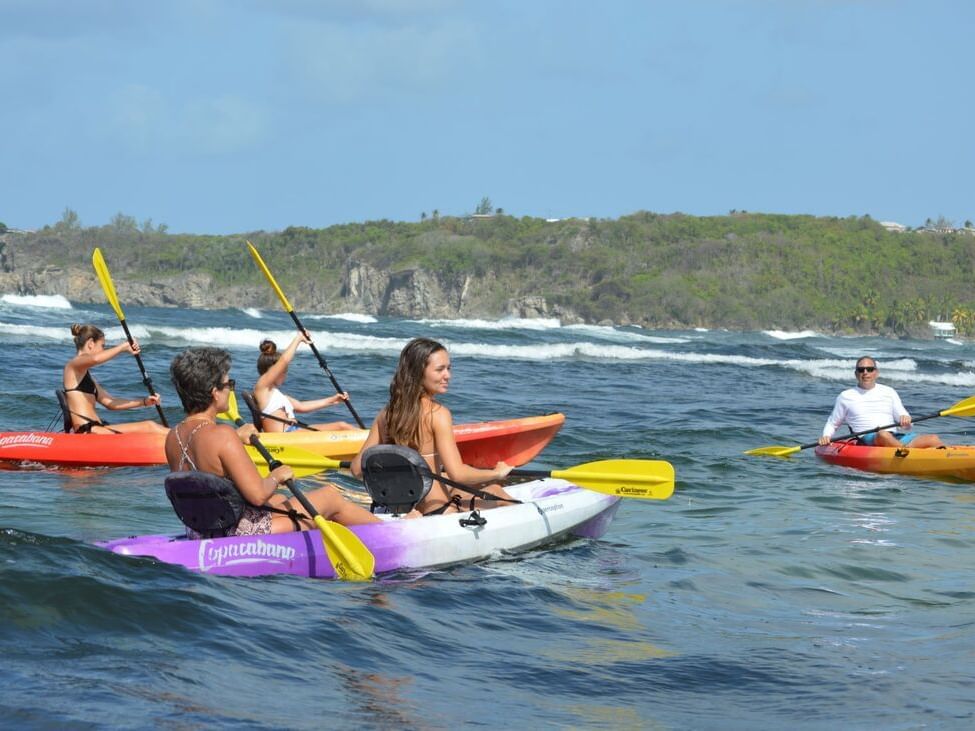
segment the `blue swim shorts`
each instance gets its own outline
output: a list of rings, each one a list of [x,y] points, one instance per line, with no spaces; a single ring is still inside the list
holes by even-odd
[[[902,445],[908,445],[917,435],[913,432],[902,433],[892,432],[893,435],[900,441]],[[873,446],[876,440],[877,434],[876,432],[860,436],[859,441],[863,444],[870,446]]]

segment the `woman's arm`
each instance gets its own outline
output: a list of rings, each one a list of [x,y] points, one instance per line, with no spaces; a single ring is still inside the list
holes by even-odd
[[[436,450],[447,474],[453,480],[467,484],[475,484],[503,479],[511,471],[512,467],[503,462],[498,462],[494,469],[489,470],[472,467],[464,463],[457,447],[453,432],[451,412],[445,407],[440,405],[432,412],[432,423]]]
[[[264,410],[270,398],[270,392],[281,376],[287,369],[291,362],[299,345],[309,340],[303,332],[299,332],[282,352],[278,359],[264,374],[260,375],[254,387],[254,396],[260,409]]]
[[[107,348],[95,353],[80,353],[70,360],[67,365],[77,376],[77,372],[85,372],[112,359],[123,352],[138,353],[140,348],[136,342],[134,349],[127,341],[125,341],[111,348]]]
[[[343,393],[324,398],[305,401],[300,401],[288,396],[296,413],[306,413],[316,411],[349,400],[349,395],[347,391]]]
[[[155,393],[150,396],[131,398],[117,398],[112,396],[102,387],[98,387],[98,402],[106,408],[110,410],[124,410],[154,406],[161,403],[161,399],[160,395]]]
[[[368,448],[376,445],[380,443],[380,421],[384,416],[384,411],[381,411],[370,427],[370,431],[358,454],[353,459],[350,467],[352,475],[360,479],[362,475],[361,460],[362,453]]]
[[[278,486],[294,476],[292,469],[287,464],[277,468],[266,477],[262,478],[255,465],[241,443],[241,438],[231,426],[217,424],[216,429],[220,430],[216,445],[220,461],[226,475],[235,485],[245,499],[254,506],[263,506],[274,493]]]

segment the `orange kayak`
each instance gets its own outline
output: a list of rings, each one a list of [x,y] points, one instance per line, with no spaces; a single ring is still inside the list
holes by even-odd
[[[848,441],[837,441],[815,449],[816,455],[828,463],[849,467],[869,472],[906,475],[957,482],[962,481],[966,482],[975,481],[975,446],[950,446],[943,449],[939,448],[912,449],[909,445],[901,448],[867,446]]]
[[[147,466],[165,464],[164,435],[144,433],[106,434],[73,434],[57,432],[0,432],[0,467],[7,468],[36,465],[83,467]],[[490,469],[500,460],[518,466],[530,461],[549,443],[564,423],[565,414],[555,413],[549,415],[455,425],[454,434],[462,457],[467,464]],[[301,431],[262,434],[261,439],[266,446],[291,446],[337,460],[350,460],[357,454],[367,435],[368,430],[318,431]]]

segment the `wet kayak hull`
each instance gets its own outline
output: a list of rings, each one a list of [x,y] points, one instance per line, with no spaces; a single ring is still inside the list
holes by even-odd
[[[481,515],[487,522],[482,526],[462,526],[459,521],[469,513],[432,516],[416,519],[386,518],[382,523],[351,527],[375,556],[377,574],[403,570],[426,569],[485,559],[506,553],[518,552],[573,536],[598,538],[607,530],[616,512],[620,498],[585,490],[563,480],[545,479],[510,487],[509,492],[525,503],[483,511]],[[162,535],[139,536],[96,544],[117,554],[146,557],[199,572],[233,576],[251,576],[285,574],[317,578],[334,578],[334,572],[325,552],[321,533],[314,530],[281,534],[196,540]]]
[[[908,446],[901,448],[876,447],[841,441],[815,448],[816,455],[828,463],[881,474],[896,474],[958,482],[975,482],[975,446],[951,446],[944,449],[912,449]]]
[[[145,433],[105,434],[69,434],[58,432],[0,432],[0,466],[10,468],[23,466],[104,467],[161,465],[165,463],[164,447],[165,435]],[[552,439],[564,423],[565,415],[557,413],[549,415],[455,425],[454,430],[460,453],[466,463],[489,469],[502,460],[517,466],[531,461]],[[269,447],[278,446],[298,447],[318,455],[339,460],[350,460],[355,456],[368,434],[367,430],[319,431],[304,430],[284,433],[270,433],[262,436],[262,442]]]

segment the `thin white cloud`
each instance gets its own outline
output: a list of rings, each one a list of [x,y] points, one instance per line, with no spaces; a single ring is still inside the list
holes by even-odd
[[[259,106],[237,96],[223,95],[211,98],[195,97],[172,99],[160,91],[143,85],[128,85],[117,92],[108,102],[109,118],[101,124],[114,137],[136,152],[148,152],[160,145],[171,146],[178,152],[189,154],[219,155],[236,152],[247,148],[261,139],[266,130],[266,116]]]
[[[445,18],[425,25],[342,25],[326,22],[293,24],[287,33],[289,38],[288,72],[304,82],[303,93],[313,99],[334,104],[350,104],[355,102],[387,99],[391,96],[437,94],[458,80],[457,69],[469,66],[476,56],[478,45],[477,35],[469,24]],[[477,83],[472,77],[468,83]]]

